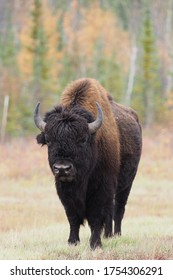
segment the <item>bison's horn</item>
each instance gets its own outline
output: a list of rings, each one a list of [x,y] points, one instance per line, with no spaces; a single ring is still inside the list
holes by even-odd
[[[43,132],[44,132],[46,124],[46,121],[45,123],[39,115],[39,110],[40,102],[38,102],[38,104],[36,106],[34,113],[34,121],[36,126]]]
[[[89,130],[91,134],[95,133],[101,126],[103,121],[103,113],[101,108],[99,104],[96,102],[98,114],[96,120],[91,123],[88,124]]]

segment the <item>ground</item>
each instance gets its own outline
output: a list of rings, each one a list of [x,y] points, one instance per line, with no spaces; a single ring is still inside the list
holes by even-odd
[[[122,228],[122,237],[107,239],[102,238],[103,242],[103,248],[94,251],[90,251],[89,244],[90,232],[87,224],[80,230],[81,244],[75,247],[69,247],[67,243],[69,228],[63,208],[57,196],[54,184],[54,180],[49,168],[47,160],[47,147],[40,147],[36,144],[35,139],[17,139],[0,145],[0,239],[0,259],[111,259],[173,259],[173,168],[173,133],[163,128],[156,128],[149,131],[144,131],[143,136],[143,152],[139,168],[128,202]]]

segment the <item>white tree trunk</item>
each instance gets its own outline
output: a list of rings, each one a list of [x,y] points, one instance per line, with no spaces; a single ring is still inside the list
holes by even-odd
[[[8,112],[9,100],[9,96],[7,96],[9,95],[5,96],[4,101],[4,105],[2,118],[2,122],[0,134],[0,139],[2,143],[3,143],[5,139],[5,135],[7,120]]]
[[[131,103],[133,89],[134,83],[135,74],[136,66],[137,51],[138,51],[136,44],[135,43],[132,47],[131,51],[130,66],[129,76],[127,89],[126,94],[125,101],[127,106],[128,104],[128,107]]]
[[[168,50],[169,55],[170,59],[170,62],[167,76],[166,89],[166,96],[170,95],[169,94],[173,89],[173,31],[172,33],[173,25],[173,0],[169,0],[167,10],[166,26],[165,39],[165,43]]]

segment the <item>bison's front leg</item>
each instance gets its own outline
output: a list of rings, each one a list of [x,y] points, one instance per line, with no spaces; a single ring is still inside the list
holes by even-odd
[[[80,222],[76,214],[74,212],[73,216],[71,212],[70,215],[67,210],[66,212],[70,226],[70,232],[68,241],[69,245],[77,245],[80,241],[79,236]]]
[[[74,225],[70,224],[70,233],[68,241],[69,245],[76,245],[80,242],[79,235],[79,231],[80,225]]]
[[[101,247],[102,245],[101,241],[101,237],[99,236],[101,236],[102,226],[101,224],[90,224],[91,229],[91,233],[90,244],[91,249],[96,249],[97,247]]]
[[[76,190],[77,189],[74,185],[74,189],[72,184],[70,187],[69,185],[56,183],[57,191],[63,205],[65,209],[67,218],[68,218],[69,223],[70,227],[70,232],[68,240],[68,243],[71,245],[77,245],[80,241],[79,237],[79,233],[80,225],[83,224],[84,218],[84,209],[83,204],[79,201],[76,200],[76,194],[73,190],[73,189]],[[77,206],[80,205],[80,207]]]
[[[91,249],[95,249],[102,246],[101,239],[101,234],[103,227],[104,224],[102,214],[101,216],[101,209],[98,209],[101,207],[94,209],[91,207],[88,212],[87,215],[87,217],[88,223],[91,229],[90,245]],[[100,211],[97,212],[97,210],[100,210]]]
[[[101,185],[97,187],[97,181],[95,181],[91,182],[91,189],[92,189],[96,188],[98,190],[91,196],[90,196],[87,202],[87,218],[91,231],[90,245],[92,249],[94,249],[102,246],[101,241],[101,233],[104,226],[105,228],[105,237],[109,237],[112,236],[112,226],[113,204],[113,187],[112,181],[110,181],[108,177],[107,181],[105,176],[101,181]]]

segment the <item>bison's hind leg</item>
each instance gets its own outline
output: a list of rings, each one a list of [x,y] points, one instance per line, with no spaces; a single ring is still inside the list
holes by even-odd
[[[119,203],[116,201],[115,211],[114,216],[114,235],[120,236],[121,234],[121,225],[125,210],[125,204],[127,204],[123,202]]]
[[[134,178],[136,174],[138,165],[138,160],[135,165],[134,162],[135,161],[127,161],[126,163],[122,165],[120,173],[118,182],[118,186],[115,198],[114,215],[114,234],[117,235],[121,235],[121,225],[122,221],[125,211],[125,206],[127,202],[128,198],[131,188]]]
[[[107,214],[105,221],[104,228],[104,238],[107,238],[112,237],[112,222],[113,216],[110,212],[110,214]]]

